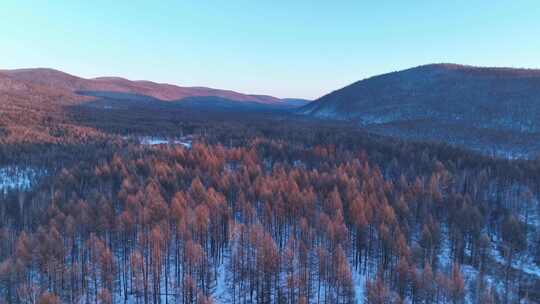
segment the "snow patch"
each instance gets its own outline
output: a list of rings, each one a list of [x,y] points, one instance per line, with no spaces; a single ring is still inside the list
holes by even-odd
[[[7,166],[3,167],[0,167],[0,193],[6,193],[11,190],[20,190],[25,191],[30,190],[38,176],[41,174],[40,171],[34,168],[13,166]]]
[[[144,138],[140,138],[140,143],[143,145],[160,145],[164,144],[173,145],[181,145],[187,148],[191,148],[192,144],[192,140],[182,139],[169,139],[157,137],[142,137]]]

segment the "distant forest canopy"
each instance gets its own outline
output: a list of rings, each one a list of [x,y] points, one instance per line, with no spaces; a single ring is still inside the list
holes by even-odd
[[[346,122],[320,121],[273,109],[228,110],[151,106],[143,102],[109,108],[38,86],[30,88],[19,87],[1,96],[0,112],[0,303],[418,303],[538,303],[540,299],[540,160],[506,160],[493,158],[441,144],[403,141],[371,134]]]

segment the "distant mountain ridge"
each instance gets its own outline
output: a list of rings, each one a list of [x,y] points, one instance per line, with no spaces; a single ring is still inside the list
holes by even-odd
[[[497,149],[507,151],[511,145],[523,153],[528,153],[532,150],[540,150],[537,143],[531,143],[531,148],[522,148],[540,135],[540,70],[526,69],[479,67],[451,64],[430,64],[372,77],[357,82],[328,94],[299,109],[299,113],[321,118],[355,121],[375,132],[405,138],[412,138],[418,140],[434,140],[472,147],[481,150],[491,145]]]
[[[528,101],[536,101],[540,95],[540,70],[501,68],[484,68],[453,64],[432,64],[372,77],[362,80],[328,94],[312,102],[301,109],[302,113],[323,117],[332,116],[339,118],[357,118],[362,119],[367,111],[373,111],[373,107],[386,107],[390,105],[397,105],[404,106],[434,103],[455,103],[472,102],[471,106],[479,104],[493,105],[494,101],[511,102],[522,104],[524,97]]]
[[[147,81],[133,81],[118,77],[103,77],[87,79],[52,69],[40,69],[0,70],[0,144],[35,142],[45,143],[74,142],[83,141],[88,138],[104,136],[103,129],[118,131],[126,129],[126,121],[140,121],[129,128],[138,132],[150,132],[160,120],[171,122],[194,116],[204,120],[206,116],[218,116],[227,117],[237,115],[248,117],[253,114],[269,115],[275,113],[282,115],[307,103],[305,100],[276,98],[272,96],[243,94],[239,92],[202,87],[184,87]]]
[[[30,69],[0,70],[0,74],[6,76],[12,81],[43,86],[69,92],[103,92],[112,92],[136,94],[150,97],[165,101],[178,101],[190,97],[207,97],[220,98],[237,102],[246,102],[273,105],[288,105],[287,99],[282,99],[271,96],[244,94],[229,90],[225,90],[202,87],[185,87],[169,84],[157,83],[145,80],[139,81],[134,81],[118,77],[101,77],[90,79],[81,78],[67,73],[52,69],[44,68]]]

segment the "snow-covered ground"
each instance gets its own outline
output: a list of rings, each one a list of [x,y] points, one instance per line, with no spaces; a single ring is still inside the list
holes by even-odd
[[[158,136],[139,136],[129,135],[127,136],[122,136],[122,139],[134,141],[139,143],[142,145],[154,146],[157,145],[180,145],[186,148],[190,149],[192,146],[192,140],[191,136],[174,138],[169,138]]]
[[[352,273],[353,281],[355,288],[355,292],[356,300],[358,304],[364,303],[365,297],[365,290],[366,280],[367,278],[365,274],[362,274],[355,270],[354,271],[354,267],[352,267]]]
[[[192,144],[192,140],[182,139],[169,139],[161,137],[143,137],[141,138],[140,139],[140,143],[144,145],[160,145],[164,144],[175,145],[181,145],[187,148],[191,148]]]
[[[225,267],[228,262],[228,258],[226,258],[224,262],[221,263],[218,267],[218,269],[216,275],[217,281],[216,288],[215,292],[213,296],[216,303],[226,303],[227,301],[228,291],[226,279],[226,271]]]
[[[40,175],[40,171],[33,168],[13,166],[7,166],[3,167],[0,167],[0,193],[5,193],[10,190],[29,190],[33,185],[36,179]]]

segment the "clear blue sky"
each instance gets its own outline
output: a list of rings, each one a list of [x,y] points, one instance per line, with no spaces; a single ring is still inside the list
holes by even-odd
[[[144,79],[190,86],[206,86],[230,89],[248,93],[267,94],[283,97],[314,98],[365,77],[428,63],[447,62],[486,66],[503,66],[540,68],[540,0],[478,1],[474,0],[438,1],[316,1],[234,1],[204,0],[192,1],[115,1],[1,0],[0,5],[0,68],[51,67],[84,77],[105,76],[121,76],[132,79]]]

